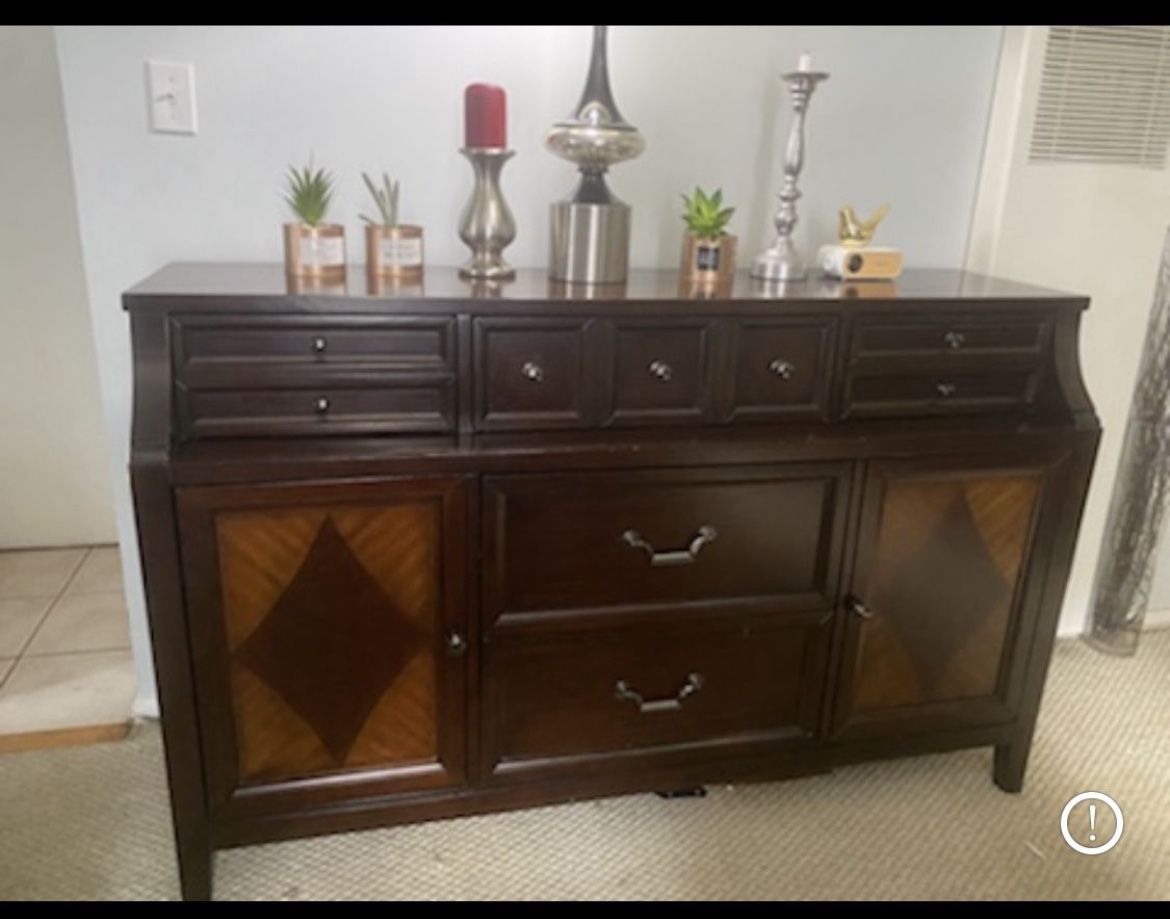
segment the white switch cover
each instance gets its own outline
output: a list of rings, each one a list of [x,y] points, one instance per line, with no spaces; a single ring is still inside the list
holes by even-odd
[[[147,79],[151,130],[155,132],[168,133],[195,134],[197,130],[194,65],[187,63],[157,61],[147,61]]]

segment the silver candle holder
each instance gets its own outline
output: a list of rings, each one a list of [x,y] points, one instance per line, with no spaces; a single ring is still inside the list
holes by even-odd
[[[460,269],[460,277],[474,279],[505,280],[515,277],[515,270],[503,259],[502,250],[514,240],[516,233],[514,218],[501,192],[499,180],[502,167],[515,152],[502,148],[462,148],[460,152],[471,162],[474,174],[474,189],[461,217],[459,237],[471,250],[471,257]]]
[[[772,246],[757,257],[750,272],[752,277],[769,281],[799,281],[807,277],[807,269],[793,242],[792,235],[798,219],[795,202],[802,196],[796,185],[803,165],[805,115],[809,101],[818,83],[829,78],[829,73],[820,71],[798,70],[780,75],[787,83],[792,98],[794,117],[787,144],[784,166],[784,183],[779,195],[780,205],[774,219],[777,236]]]

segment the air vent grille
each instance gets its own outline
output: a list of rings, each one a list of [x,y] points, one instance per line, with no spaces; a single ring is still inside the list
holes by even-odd
[[[1170,26],[1052,26],[1048,33],[1037,111],[1030,146],[1030,162],[1092,162],[1164,168],[1170,135]]]

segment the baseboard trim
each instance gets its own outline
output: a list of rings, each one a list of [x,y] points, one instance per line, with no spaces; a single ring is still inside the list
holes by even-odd
[[[0,735],[0,754],[15,753],[117,741],[126,738],[130,728],[130,721],[119,723]]]

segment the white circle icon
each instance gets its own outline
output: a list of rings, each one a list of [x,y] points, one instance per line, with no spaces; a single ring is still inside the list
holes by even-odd
[[[1110,851],[1121,838],[1124,826],[1124,820],[1120,807],[1114,799],[1102,792],[1088,791],[1076,795],[1068,801],[1062,812],[1060,820],[1060,828],[1065,841],[1073,850],[1086,855],[1098,855]],[[1076,805],[1086,801],[1103,803],[1114,815],[1114,828],[1112,834],[1102,842],[1097,835],[1097,803],[1089,804],[1090,830],[1088,838],[1091,845],[1084,845],[1075,838],[1069,828],[1069,818]]]

